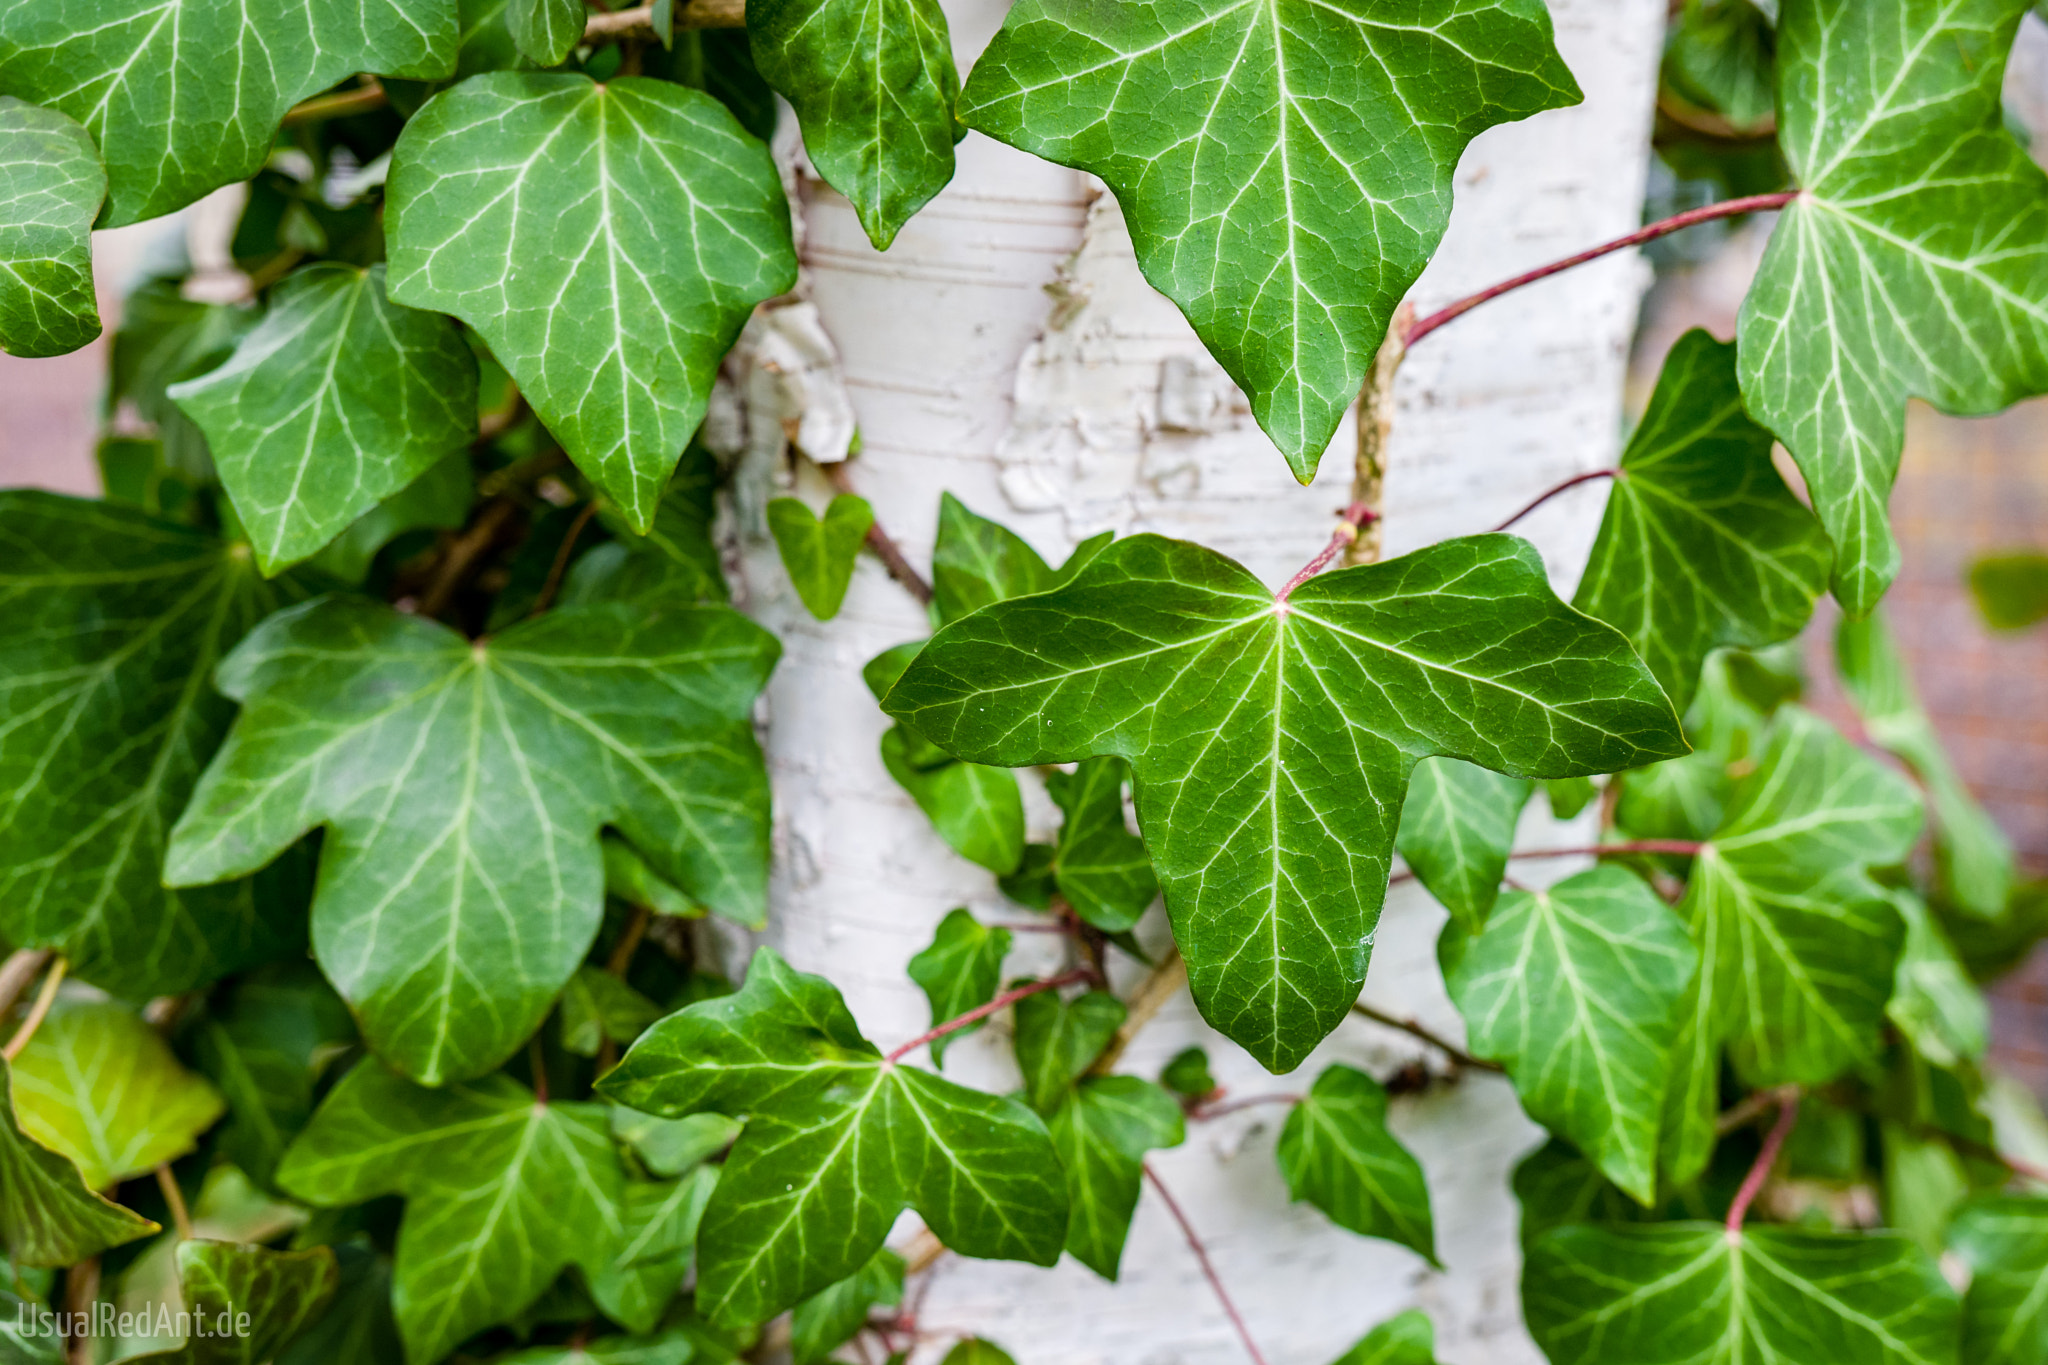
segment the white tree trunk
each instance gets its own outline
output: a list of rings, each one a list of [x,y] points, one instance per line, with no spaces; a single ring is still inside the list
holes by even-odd
[[[942,489],[1020,531],[1056,563],[1077,540],[1104,528],[1191,537],[1233,556],[1276,585],[1324,542],[1351,480],[1351,433],[1339,437],[1314,487],[1301,489],[1174,307],[1141,281],[1116,203],[1081,176],[973,135],[961,145],[958,177],[884,255],[870,250],[846,202],[806,177],[797,202],[808,293],[837,345],[864,442],[850,476],[915,562],[927,562]],[[744,601],[786,644],[765,708],[777,813],[771,942],[841,986],[868,1035],[886,1047],[926,1027],[926,1005],[903,971],[946,910],[965,904],[986,919],[1016,919],[987,874],[951,853],[883,770],[876,747],[887,723],[860,682],[860,665],[884,647],[929,633],[923,613],[873,560],[864,560],[840,617],[821,626],[801,611],[768,543],[742,512]],[[1511,1365],[1539,1359],[1520,1327],[1511,1166],[1539,1137],[1499,1078],[1469,1077],[1396,1102],[1394,1126],[1427,1168],[1443,1272],[1402,1248],[1339,1231],[1307,1206],[1291,1206],[1272,1158],[1279,1109],[1258,1109],[1193,1127],[1185,1147],[1153,1158],[1196,1224],[1272,1365],[1322,1365],[1372,1325],[1409,1306],[1430,1311],[1446,1361]],[[1623,255],[1491,305],[1422,345],[1401,375],[1384,525],[1388,555],[1494,526],[1544,487],[1617,458],[1624,364],[1646,270]],[[1585,105],[1488,132],[1462,160],[1452,231],[1414,296],[1426,308],[1636,226],[1665,0],[1550,0],[1561,50],[1588,95]],[[983,1333],[1028,1365],[1238,1365],[1244,1357],[1178,1230],[1149,1191],[1139,1207],[1118,1286],[1069,1261],[1052,1270],[944,1258],[922,1316],[930,1329]],[[1204,1027],[1183,992],[1126,1053],[1121,1069],[1149,1076],[1190,1041],[1207,1045],[1219,1080],[1238,1096],[1303,1088],[1324,1063],[1342,1060],[1383,1076],[1416,1059],[1442,1064],[1411,1038],[1353,1018],[1292,1078],[1276,1079]],[[1442,912],[1410,886],[1395,889],[1378,937],[1365,999],[1457,1036],[1433,958]],[[1601,494],[1589,489],[1523,524],[1568,592],[1597,520]],[[949,1072],[994,1088],[1016,1084],[1002,1036],[991,1029],[949,1052]],[[1001,22],[1002,0],[947,0],[963,71]],[[1013,972],[1051,962],[1052,936],[1020,935]],[[1052,809],[1034,795],[1034,835],[1044,837]],[[916,1359],[935,1362],[948,1342],[935,1338]]]

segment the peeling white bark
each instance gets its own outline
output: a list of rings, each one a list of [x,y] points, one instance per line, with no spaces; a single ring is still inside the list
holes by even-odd
[[[849,473],[914,560],[927,559],[942,489],[1013,526],[1055,560],[1093,531],[1159,531],[1216,546],[1276,584],[1318,549],[1349,486],[1351,434],[1339,438],[1313,488],[1301,489],[1176,310],[1141,281],[1116,204],[1077,175],[972,135],[961,147],[957,180],[880,255],[869,248],[847,203],[807,178],[799,185],[807,291],[838,348],[864,444]],[[887,724],[859,681],[860,664],[887,646],[928,633],[923,613],[872,561],[863,561],[840,617],[822,625],[807,617],[757,527],[745,542],[740,578],[748,606],[787,646],[765,706],[777,811],[771,942],[840,985],[869,1036],[886,1046],[926,1027],[925,1004],[902,970],[948,908],[965,904],[989,919],[1019,918],[985,873],[951,854],[881,768],[876,745]],[[1280,1109],[1257,1109],[1196,1128],[1185,1147],[1154,1159],[1198,1226],[1272,1365],[1321,1365],[1375,1323],[1411,1305],[1431,1312],[1446,1361],[1510,1365],[1539,1360],[1518,1324],[1515,1214],[1506,1176],[1538,1136],[1498,1078],[1472,1078],[1396,1104],[1395,1125],[1428,1169],[1444,1272],[1400,1248],[1337,1231],[1312,1209],[1290,1206],[1271,1155]],[[1387,553],[1490,528],[1547,486],[1617,458],[1624,363],[1646,270],[1623,255],[1492,304],[1419,346],[1400,378],[1388,487]],[[1551,0],[1562,52],[1588,94],[1586,105],[1487,133],[1463,159],[1452,231],[1414,295],[1424,309],[1637,225],[1663,0]],[[986,1334],[1028,1365],[1238,1365],[1244,1357],[1171,1220],[1149,1194],[1141,1203],[1118,1286],[1068,1262],[1053,1270],[945,1259],[924,1310],[929,1327]],[[1203,1027],[1184,994],[1134,1043],[1121,1068],[1147,1076],[1191,1040],[1208,1045],[1219,1080],[1238,1096],[1304,1088],[1323,1063],[1341,1060],[1384,1076],[1425,1053],[1407,1036],[1354,1020],[1293,1077],[1276,1079]],[[1366,999],[1457,1036],[1432,953],[1442,913],[1413,889],[1397,888],[1380,929]],[[1568,590],[1598,519],[1599,495],[1557,500],[1524,525]],[[949,1070],[977,1084],[1015,1084],[992,1029],[949,1052]],[[964,68],[1001,21],[1001,0],[947,0]],[[1047,966],[1053,944],[1022,934],[1013,970]]]

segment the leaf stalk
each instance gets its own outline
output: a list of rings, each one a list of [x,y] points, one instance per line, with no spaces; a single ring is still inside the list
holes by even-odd
[[[1184,1235],[1204,1275],[1241,1340],[1253,1365],[1266,1365],[1266,1361],[1209,1257],[1205,1245],[1175,1198],[1148,1161],[1142,1167],[1145,1178],[1159,1195]]]
[[[28,1014],[19,1028],[0,1053],[0,1058],[11,1064],[26,1047],[52,1007],[58,988],[65,976],[68,964],[64,957],[56,957],[52,962]]]
[[[1026,997],[1092,979],[1094,973],[1084,968],[1078,968],[1041,981],[1033,982],[1000,994],[986,1004],[940,1024],[927,1032],[904,1043],[885,1055],[884,1061],[893,1064],[915,1049],[975,1023]]]
[[[1616,479],[1624,477],[1620,469],[1601,469],[1575,476],[1549,489],[1493,529],[1494,534],[1505,532],[1555,497],[1585,483],[1605,479]]]
[[[1777,1119],[1767,1136],[1755,1162],[1745,1177],[1727,1214],[1726,1227],[1730,1239],[1739,1237],[1748,1211],[1763,1186],[1798,1118],[1800,1095],[1796,1087],[1788,1087],[1778,1093],[1779,1111]]]

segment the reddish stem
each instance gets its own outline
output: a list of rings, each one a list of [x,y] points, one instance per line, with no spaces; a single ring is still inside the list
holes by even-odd
[[[1254,1096],[1208,1105],[1197,1105],[1190,1110],[1190,1116],[1198,1121],[1207,1121],[1235,1112],[1269,1104],[1295,1105],[1302,1102],[1303,1096],[1297,1093],[1274,1093]]]
[[[1756,1161],[1744,1179],[1727,1216],[1726,1227],[1731,1239],[1740,1235],[1749,1208],[1761,1190],[1798,1118],[1799,1095],[1796,1089],[1784,1093],[1776,1121],[1765,1139]]]
[[[892,1063],[919,1047],[946,1036],[981,1020],[1026,997],[1092,979],[1092,972],[1081,967],[1041,981],[1029,983],[998,995],[986,1004],[938,1025],[929,1031],[901,1045],[886,1055],[885,1060]]]
[[[1705,844],[1693,841],[1653,839],[1580,847],[1515,851],[1510,854],[1510,859],[1517,860],[1577,856],[1608,856],[1665,854],[1683,856],[1698,856]]]
[[[1293,590],[1323,570],[1356,539],[1362,528],[1377,520],[1379,516],[1366,502],[1355,502],[1344,509],[1340,516],[1339,525],[1328,544],[1275,594],[1276,603],[1284,604]]]
[[[1799,191],[1745,197],[1692,210],[1647,226],[1631,234],[1513,278],[1461,300],[1414,323],[1404,339],[1410,348],[1430,333],[1480,305],[1512,291],[1612,253],[1648,242],[1699,223],[1765,210],[1780,209],[1799,197]]]
[[[2001,1153],[2000,1160],[2014,1173],[2026,1179],[2048,1185],[2048,1169]]]
[[[934,599],[934,588],[910,562],[894,539],[876,522],[871,523],[865,537],[866,547],[880,559],[885,569],[920,605],[929,607]],[[829,481],[839,493],[857,496],[843,462],[820,466]]]
[[[1160,1196],[1180,1228],[1212,1289],[1243,1343],[1254,1365],[1267,1365],[1264,1358],[1215,1269],[1199,1236],[1178,1203],[1150,1165],[1143,1165],[1143,1174]]]
[[[1623,477],[1619,469],[1602,469],[1576,476],[1549,489],[1494,529],[1495,533],[1504,532],[1554,498],[1575,487],[1596,480]]]

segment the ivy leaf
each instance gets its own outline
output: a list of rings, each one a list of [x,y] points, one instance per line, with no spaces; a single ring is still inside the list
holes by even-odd
[[[277,286],[267,313],[224,364],[202,376],[170,386],[168,396],[203,430],[223,484],[267,574],[316,553],[383,500],[405,488],[444,457],[465,448],[477,433],[477,368],[474,356],[452,319],[391,304],[385,294],[384,268],[323,263],[295,272]]]
[[[1685,926],[1639,877],[1619,866],[1603,865],[1571,877],[1542,892],[1512,891],[1503,896],[1482,932],[1468,941],[1447,932],[1446,984],[1465,1021],[1474,1055],[1504,1063],[1526,1110],[1534,1120],[1572,1140],[1613,1181],[1646,1206],[1656,1197],[1659,1129],[1677,1030],[1677,1011],[1699,963]]]
[[[120,326],[114,338],[108,401],[111,407],[124,399],[133,402],[139,415],[157,427],[170,468],[188,479],[207,483],[215,477],[211,457],[201,432],[167,396],[169,385],[200,375],[225,361],[243,335],[259,322],[252,308],[204,303],[183,298],[177,280],[151,280],[130,293],[124,302]]]
[[[1600,795],[1600,790],[1589,777],[1549,780],[1543,784],[1547,803],[1555,820],[1569,820],[1575,817]]]
[[[1331,1065],[1320,1074],[1307,1096],[1290,1112],[1279,1137],[1276,1156],[1293,1200],[1308,1200],[1340,1226],[1364,1236],[1379,1237],[1408,1246],[1436,1265],[1429,1195],[1421,1167],[1386,1127],[1388,1096],[1384,1087],[1370,1076],[1347,1066]]]
[[[859,553],[875,517],[870,504],[855,495],[836,495],[822,518],[813,514],[807,505],[795,497],[774,498],[766,508],[766,521],[776,542],[783,565],[807,610],[816,620],[829,620],[836,616],[847,592]]]
[[[158,1231],[158,1225],[101,1196],[87,1186],[75,1162],[28,1136],[17,1121],[9,1066],[0,1065],[0,1239],[13,1266],[66,1266]]]
[[[1024,997],[1015,1003],[1015,1053],[1030,1103],[1043,1115],[1050,1115],[1061,1105],[1067,1093],[1102,1053],[1125,1021],[1127,1011],[1121,1000],[1105,991],[1090,990],[1068,1003],[1050,991]]]
[[[1118,757],[1083,760],[1072,773],[1054,773],[1047,778],[1047,792],[1065,816],[1053,848],[1050,866],[1055,887],[1083,921],[1110,935],[1132,930],[1158,894],[1158,883],[1142,841],[1125,826],[1123,792],[1130,775],[1130,765]]]
[[[223,1098],[207,1080],[184,1069],[160,1034],[121,1003],[60,998],[13,1064],[14,1107],[21,1131],[32,1140],[75,1162],[88,1187],[102,1189],[187,1153],[224,1111]]]
[[[239,978],[209,1001],[188,1036],[197,1069],[219,1088],[231,1116],[219,1135],[219,1152],[260,1186],[270,1188],[282,1153],[313,1114],[316,1089],[325,1067],[355,1039],[355,1026],[344,1004],[310,961],[276,964]]]
[[[1574,606],[1623,630],[1681,713],[1690,703],[1708,653],[1722,646],[1759,647],[1799,635],[1826,585],[1833,554],[1820,524],[1792,494],[1772,464],[1772,435],[1745,414],[1736,376],[1736,347],[1697,329],[1681,339],[1669,355],[1643,420],[1629,441]]]
[[[456,58],[456,0],[310,0],[298,5],[219,5],[206,0],[18,0],[0,14],[0,91],[61,111],[84,125],[103,153],[111,189],[100,227],[116,227],[173,212],[223,185],[251,178],[267,159],[282,119],[292,105],[356,72],[431,80],[449,76]]]
[[[658,1324],[688,1273],[700,1221],[717,1182],[717,1168],[702,1166],[684,1178],[664,1181],[628,1181],[620,1210],[625,1232],[610,1263],[603,1271],[589,1274],[592,1298],[607,1316],[633,1332],[648,1333]]]
[[[796,266],[786,204],[771,157],[718,101],[703,92],[639,76],[598,84],[583,76],[499,72],[474,77],[435,97],[407,124],[395,147],[389,189],[391,298],[408,306],[451,313],[478,331],[545,425],[587,475],[612,498],[634,530],[647,531],[676,460],[704,417],[716,368],[756,303],[794,287]]]
[[[1646,1365],[1682,1362],[1716,1365],[1753,1361],[1854,1361],[1862,1365],[1956,1365],[1957,1300],[1930,1258],[1909,1240],[1889,1234],[1825,1234],[1782,1228],[1753,1228],[1731,1237],[1719,1223],[1668,1223],[1645,1227],[1565,1227],[1537,1241],[1525,1266],[1522,1297],[1528,1328],[1553,1365]]]
[[[1533,784],[1452,759],[1432,758],[1415,765],[1401,813],[1395,847],[1417,877],[1465,932],[1478,932],[1485,924],[1499,894],[1520,813],[1533,791]]]
[[[541,67],[554,67],[564,62],[582,39],[588,11],[582,0],[509,0],[504,9],[505,21],[518,51]]]
[[[1026,840],[1022,798],[1015,775],[1001,768],[960,761],[935,747],[905,726],[898,725],[885,732],[880,743],[881,758],[892,779],[909,794],[945,842],[961,856],[1002,876],[1018,867]]]
[[[1983,557],[1970,565],[1969,580],[1972,595],[1984,619],[1994,630],[2009,631],[2024,630],[2048,618],[2048,555],[2033,553],[2012,553]]]
[[[1880,611],[1860,621],[1844,619],[1838,627],[1835,644],[1839,677],[1870,738],[1910,767],[1925,788],[1933,821],[1936,870],[1943,901],[1966,914],[1987,921],[2004,917],[2014,878],[2014,853],[2004,834],[1974,798],[1953,765],[1932,722],[1917,697],[1909,669]]]
[[[1198,545],[1145,535],[1110,544],[1059,589],[992,605],[939,631],[883,702],[887,712],[965,760],[1019,766],[1116,754],[1132,761],[1140,823],[1204,1017],[1275,1072],[1293,1068],[1344,1016],[1361,986],[1408,776],[1417,760],[1442,753],[1522,776],[1557,777],[1618,770],[1683,751],[1675,715],[1621,635],[1556,600],[1532,546],[1500,534],[1449,541],[1397,560],[1326,574],[1297,588],[1284,607],[1242,566]]]
[[[538,1102],[532,1092],[501,1074],[435,1091],[416,1086],[367,1058],[342,1078],[284,1157],[277,1179],[292,1194],[315,1207],[339,1208],[387,1194],[407,1200],[397,1239],[393,1305],[409,1360],[431,1363],[482,1327],[507,1321],[533,1302],[571,1262],[593,1277],[607,1271],[622,1240],[624,1173],[609,1136],[604,1105]]]
[[[715,512],[714,492],[718,475],[712,454],[693,441],[656,510],[654,524],[645,536],[635,531],[609,503],[600,503],[599,518],[615,538],[575,560],[564,582],[561,599],[563,606],[592,601],[635,601],[658,606],[684,601],[727,603],[730,599],[712,529]]]
[[[948,624],[988,605],[1048,590],[1062,580],[1029,543],[1000,523],[974,513],[949,492],[941,496],[932,570],[933,602],[940,624]]]
[[[924,992],[930,1004],[933,1027],[959,1017],[993,1000],[1000,985],[1002,964],[1012,943],[1012,932],[1006,928],[988,929],[963,907],[950,911],[940,922],[931,944],[908,961],[907,974]],[[982,1020],[933,1041],[928,1045],[934,1066],[941,1066],[944,1052],[953,1042],[982,1027]]]
[[[1435,250],[1449,217],[1454,169],[1468,141],[1489,127],[1580,102],[1580,91],[1554,49],[1549,16],[1539,0],[1431,0],[1400,10],[1399,21],[1363,0],[1146,0],[1112,5],[1083,0],[1020,0],[975,68],[960,99],[959,116],[969,126],[1016,147],[1101,176],[1122,205],[1145,277],[1179,306],[1216,359],[1249,396],[1254,415],[1305,484],[1367,376],[1395,308]]]
[[[751,51],[762,76],[793,105],[802,127],[806,153],[826,182],[850,201],[876,250],[887,250],[902,225],[952,179],[954,143],[963,132],[952,117],[959,86],[946,19],[937,0],[760,0],[746,12]]]
[[[1802,192],[1777,224],[1737,325],[1742,393],[1752,414],[1785,442],[1835,545],[1834,590],[1851,616],[1867,615],[1899,569],[1886,507],[1903,446],[1906,402],[1915,396],[1956,414],[1987,414],[2048,388],[2048,182],[2002,122],[2001,84],[2025,0],[1973,0],[1933,7],[1921,0],[1792,0],[1777,29],[1778,139]]]
[[[730,1145],[740,1132],[741,1122],[716,1114],[695,1114],[679,1119],[664,1119],[615,1105],[612,1111],[612,1132],[615,1137],[631,1146],[643,1164],[657,1176],[678,1177]]]
[[[158,1361],[170,1365],[264,1365],[321,1317],[335,1296],[339,1276],[335,1252],[326,1245],[291,1251],[211,1240],[186,1240],[177,1244],[176,1259],[185,1308],[192,1313],[195,1327],[182,1348],[131,1358],[138,1361]]]
[[[1132,1076],[1087,1077],[1067,1091],[1048,1123],[1065,1172],[1070,1213],[1065,1250],[1107,1280],[1115,1281],[1142,1184],[1144,1155],[1150,1150],[1180,1146],[1186,1134],[1182,1108],[1159,1086]]]
[[[1376,1327],[1335,1361],[1331,1365],[1436,1365],[1433,1325],[1427,1315],[1417,1310],[1409,1310]]]
[[[955,1345],[945,1358],[941,1365],[1016,1365],[1015,1361],[1005,1352],[993,1344],[978,1338],[968,1338]]]
[[[587,965],[578,967],[563,990],[560,1005],[563,1049],[577,1056],[595,1057],[607,1039],[616,1044],[628,1044],[663,1014],[662,1009],[624,981],[601,968]]]
[[[1699,854],[1680,910],[1700,951],[1701,967],[1684,1005],[1671,1094],[1674,1180],[1685,1184],[1703,1165],[1712,1146],[1722,1042],[1730,1044],[1739,1074],[1752,1085],[1825,1083],[1847,1066],[1874,1056],[1905,930],[1897,910],[1869,870],[1901,863],[1919,834],[1920,804],[1910,786],[1807,711],[1789,706],[1781,710],[1754,772],[1737,784],[1724,821]]]
[[[1623,774],[1615,811],[1616,825],[1633,837],[1647,839],[1703,840],[1720,825],[1734,788],[1733,773],[1747,771],[1762,748],[1771,717],[1737,686],[1731,672],[1738,656],[1724,651],[1708,658],[1686,720],[1686,734],[1695,752]]]
[[[0,349],[17,356],[43,357],[65,354],[83,346],[101,334],[91,264],[90,231],[106,193],[107,178],[96,147],[83,128],[64,114],[0,95],[0,136],[7,148],[7,161],[0,165],[0,305]]]
[[[339,1270],[337,1291],[326,1313],[276,1358],[275,1365],[385,1365],[403,1359],[403,1351],[391,1310],[391,1271],[389,1258],[375,1253],[364,1242],[354,1241],[334,1245]]]
[[[1963,1206],[1950,1224],[1949,1241],[1973,1271],[1963,1306],[1963,1358],[1975,1365],[2044,1365],[2048,1360],[2048,1296],[2041,1287],[2048,1284],[2048,1199],[1981,1198]]]
[[[1955,1067],[1967,1059],[1980,1059],[1988,1045],[1991,1025],[1988,1005],[1923,900],[1907,891],[1892,891],[1890,900],[1907,926],[1886,1014],[1921,1055],[1941,1066]]]
[[[707,1110],[748,1116],[748,1123],[727,1159],[699,1235],[698,1301],[715,1325],[757,1324],[854,1272],[873,1255],[903,1208],[915,1208],[945,1245],[965,1255],[1053,1264],[1063,1244],[1068,1214],[1062,1172],[1043,1124],[1020,1102],[973,1092],[911,1066],[887,1063],[861,1035],[835,987],[821,978],[797,973],[770,949],[761,948],[738,994],[692,1005],[655,1025],[599,1084],[600,1093],[634,1108],[670,1116]]]
[[[494,1365],[689,1365],[693,1360],[705,1365],[718,1365],[719,1358],[702,1352],[699,1340],[686,1328],[672,1328],[647,1337],[607,1336],[579,1345],[541,1346],[494,1358]]]
[[[588,950],[603,911],[600,827],[616,827],[663,874],[718,912],[757,922],[764,901],[767,783],[747,716],[778,651],[772,637],[727,608],[682,606],[660,614],[617,605],[559,609],[474,644],[443,626],[358,599],[326,597],[271,618],[220,666],[217,685],[245,706],[172,836],[165,877],[186,885],[251,871],[315,827],[327,826],[313,929],[314,950],[379,1055],[427,1084],[480,1075],[525,1042]]]
[[[1210,1068],[1209,1059],[1204,1049],[1192,1045],[1176,1054],[1161,1071],[1160,1083],[1166,1088],[1184,1099],[1198,1101],[1212,1094],[1218,1087]]]
[[[475,477],[466,450],[439,460],[417,478],[358,517],[309,561],[309,567],[353,587],[364,582],[377,554],[402,533],[418,530],[459,530],[466,523],[474,498]]]
[[[118,994],[139,998],[182,991],[290,950],[303,941],[296,857],[255,880],[191,891],[165,889],[160,874],[169,829],[229,724],[235,708],[210,685],[220,657],[265,615],[305,591],[292,576],[264,583],[246,548],[121,507],[27,491],[0,492],[0,608],[9,624],[9,647],[0,654],[0,710],[12,719],[0,739],[0,937],[18,946],[49,947],[68,957],[74,975]]]
[[[1778,0],[1766,0],[1768,12],[1747,0],[1685,0],[1682,11],[1672,16],[1662,64],[1663,81],[1683,99],[1708,111],[1720,113],[1745,137],[1768,137],[1774,110],[1774,19]]]
[[[793,1311],[791,1346],[794,1365],[818,1365],[866,1326],[872,1308],[893,1307],[902,1302],[906,1264],[897,1254],[883,1247],[857,1272],[798,1304]]]
[[[1519,1232],[1524,1250],[1551,1228],[1580,1223],[1638,1223],[1654,1216],[1612,1182],[1588,1158],[1564,1140],[1553,1137],[1516,1164],[1510,1184],[1520,1209]]]
[[[665,916],[682,919],[703,918],[707,909],[654,870],[632,845],[607,832],[601,838],[605,890],[607,894]]]

